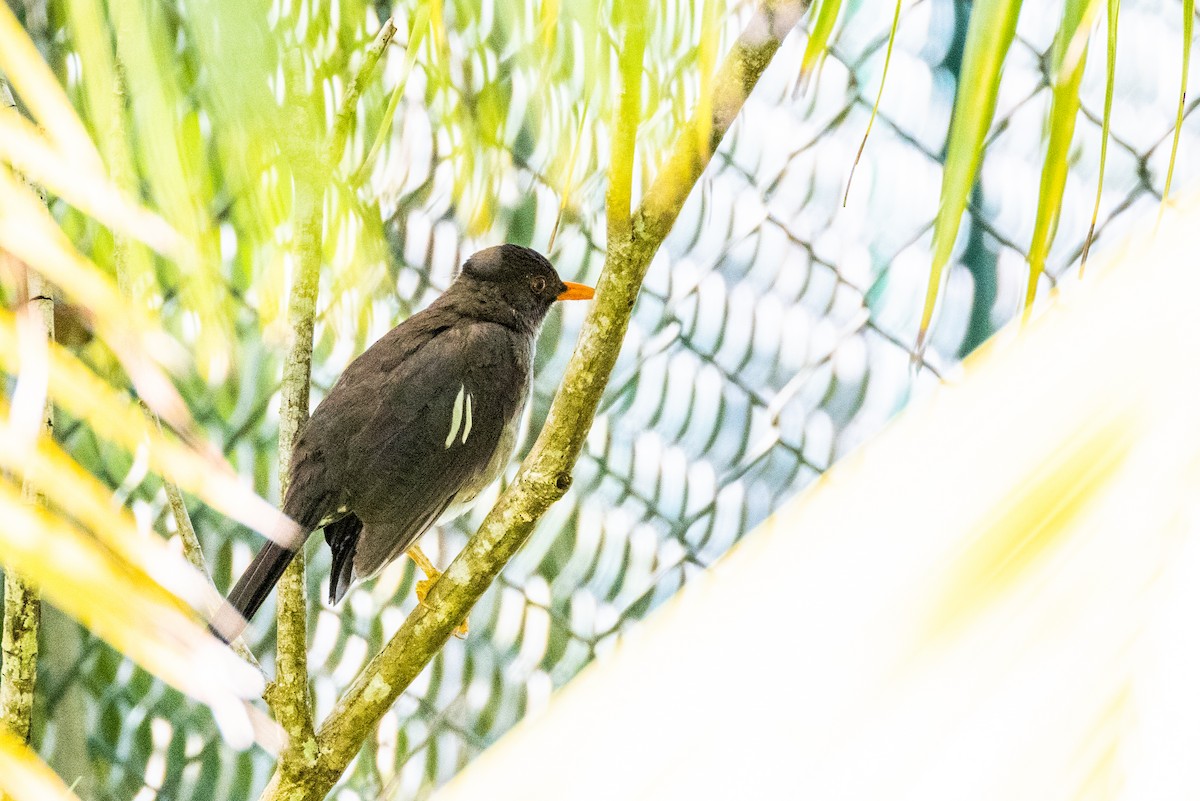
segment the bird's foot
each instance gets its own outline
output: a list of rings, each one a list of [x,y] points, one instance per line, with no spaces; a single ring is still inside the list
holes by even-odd
[[[419,604],[428,610],[433,611],[432,607],[426,602],[426,598],[435,583],[441,576],[441,571],[437,570],[419,548],[411,546],[408,552],[410,556],[426,575],[425,579],[417,581],[415,591]],[[461,639],[465,638],[469,632],[469,619],[464,619],[454,630],[453,635]]]

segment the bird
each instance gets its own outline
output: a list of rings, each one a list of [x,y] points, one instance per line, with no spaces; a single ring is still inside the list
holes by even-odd
[[[309,535],[321,529],[333,557],[327,590],[330,604],[339,602],[356,582],[370,578],[411,547],[434,523],[447,521],[467,511],[482,491],[500,476],[512,456],[531,389],[535,340],[544,319],[555,301],[592,299],[592,287],[562,280],[547,258],[531,249],[510,243],[481,250],[466,260],[452,283],[426,308],[403,321],[351,362],[303,427],[292,451],[282,509],[303,535],[293,549],[269,539],[228,594],[227,605],[238,613],[239,630],[253,618]],[[213,625],[214,632],[228,641],[236,631]]]

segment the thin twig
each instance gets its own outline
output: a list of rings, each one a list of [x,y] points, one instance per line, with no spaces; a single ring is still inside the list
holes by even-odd
[[[215,590],[215,584],[205,560],[201,546],[181,492],[177,485],[164,477],[163,485],[182,545],[183,554],[188,561],[206,577]],[[242,637],[238,635],[230,644],[231,648],[244,660],[263,673],[261,665]]]
[[[423,4],[414,16],[407,43],[405,44],[406,54],[400,79],[393,89],[383,116],[380,127],[366,156],[350,178],[350,184],[355,187],[360,186],[368,177],[376,159],[393,125],[395,115],[400,99],[406,89],[408,77],[412,74],[419,46],[429,25],[429,7]]]
[[[355,113],[356,106],[363,86],[372,73],[382,54],[397,32],[393,19],[389,17],[383,24],[364,56],[364,60],[355,77],[350,83],[342,100],[330,139],[327,151],[327,164],[335,166],[339,162]]]
[[[31,731],[38,656],[38,638],[40,626],[40,601],[37,591],[21,577],[9,569],[4,576],[4,613],[2,637],[3,660],[0,664],[0,724],[14,735],[28,742]],[[27,282],[29,311],[40,323],[40,332],[49,340],[54,340],[53,300],[39,273],[28,268],[25,272]],[[52,406],[46,398],[38,433],[39,438],[52,435]],[[23,494],[27,502],[36,505],[42,501],[31,483],[26,481],[23,486]]]
[[[210,586],[216,589],[211,573],[204,557],[203,550],[186,506],[185,500],[177,484],[163,476],[162,483],[181,543],[184,556],[207,580]],[[263,673],[260,663],[240,635],[230,643],[231,648],[244,660]],[[156,427],[159,432],[163,431],[160,419],[142,400],[140,404],[144,413]]]

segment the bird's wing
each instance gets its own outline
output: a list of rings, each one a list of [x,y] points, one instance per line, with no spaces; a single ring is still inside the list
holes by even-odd
[[[357,420],[357,431],[344,431],[344,463],[350,507],[363,522],[364,531],[355,547],[354,565],[356,577],[365,577],[399,554],[429,528],[462,487],[488,469],[506,421],[519,411],[520,400],[502,379],[518,367],[507,329],[468,323],[441,331],[407,358],[380,370],[376,378],[355,386],[372,387],[372,392],[356,392],[356,403],[370,405],[370,414],[352,410],[347,418]]]
[[[421,360],[414,357],[432,340],[444,334],[450,326],[440,323],[427,308],[391,330],[350,363],[301,431],[291,458],[288,489],[284,499],[284,512],[309,531],[334,522],[349,512],[348,475],[359,457],[348,444],[376,415],[382,399],[381,388],[390,382],[407,383],[406,372],[420,368]]]
[[[353,568],[351,580],[365,579],[375,574],[387,564],[400,556],[426,531],[434,524],[449,505],[454,496],[449,496],[442,504],[429,509],[424,518],[405,520],[402,528],[387,521],[376,527],[365,525],[353,555]]]

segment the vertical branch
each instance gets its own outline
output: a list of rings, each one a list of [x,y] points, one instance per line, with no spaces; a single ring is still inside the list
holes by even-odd
[[[293,446],[309,414],[310,375],[315,313],[322,253],[323,191],[311,165],[298,169],[295,178],[295,202],[293,215],[296,227],[295,251],[298,270],[289,299],[289,319],[293,340],[283,367],[278,445],[281,496],[286,495]],[[308,694],[305,553],[302,545],[279,582],[277,590],[277,641],[276,680],[269,685],[265,696],[289,738],[289,753],[299,748],[301,753],[309,753],[313,734],[312,713]]]
[[[294,206],[296,275],[287,306],[293,339],[283,367],[278,445],[281,496],[286,495],[293,447],[309,414],[311,363],[322,251],[325,185],[342,152],[361,90],[397,29],[389,17],[375,37],[342,100],[334,125],[323,150],[300,145],[294,148]],[[280,761],[282,771],[308,768],[316,758],[311,705],[308,693],[307,636],[307,610],[304,548],[300,547],[277,587],[277,644],[276,677],[264,694],[290,741]],[[298,105],[304,118],[297,129],[302,132],[312,128],[306,105],[301,101]],[[299,69],[291,69],[289,77],[294,83],[300,81]]]
[[[0,720],[8,730],[27,742],[30,736],[38,653],[38,636],[40,625],[40,602],[36,591],[12,571],[5,573],[5,595],[3,629],[3,662],[0,666]],[[31,269],[26,269],[28,302],[45,336],[52,341],[54,334],[54,314],[52,297],[40,274]],[[48,436],[52,431],[52,408],[47,398],[37,436]],[[25,499],[32,504],[39,503],[39,496],[28,481],[24,483],[23,492]]]
[[[34,589],[10,570],[4,574],[4,610],[0,645],[4,654],[0,667],[0,725],[22,740],[28,742],[32,726],[32,712],[36,679],[40,622],[40,601]],[[50,289],[45,284],[40,274],[31,269],[26,269],[26,298],[32,314],[36,315],[41,333],[49,340],[54,339],[54,306]],[[52,408],[47,397],[37,433],[38,438],[53,434]],[[15,108],[15,102],[4,78],[0,76],[0,104],[7,109]],[[33,505],[39,502],[38,495],[29,482],[24,482],[23,491],[25,499]]]
[[[40,622],[40,601],[35,590],[20,577],[9,571],[4,576],[3,661],[0,665],[0,726],[27,743],[32,729],[32,712],[36,679]]]
[[[310,100],[293,91],[305,81],[299,54],[292,53],[286,71],[291,105],[296,109],[296,122],[284,149],[292,163],[294,240],[292,244],[295,272],[287,307],[292,343],[286,355],[282,373],[278,439],[278,452],[281,499],[287,495],[292,448],[309,414],[310,375],[315,313],[322,249],[324,193],[317,170],[318,155],[310,140],[316,117],[308,107]],[[263,694],[288,738],[288,746],[280,761],[283,766],[295,763],[295,754],[311,753],[314,734],[308,688],[306,578],[305,552],[303,542],[277,585],[277,630],[276,677]]]

